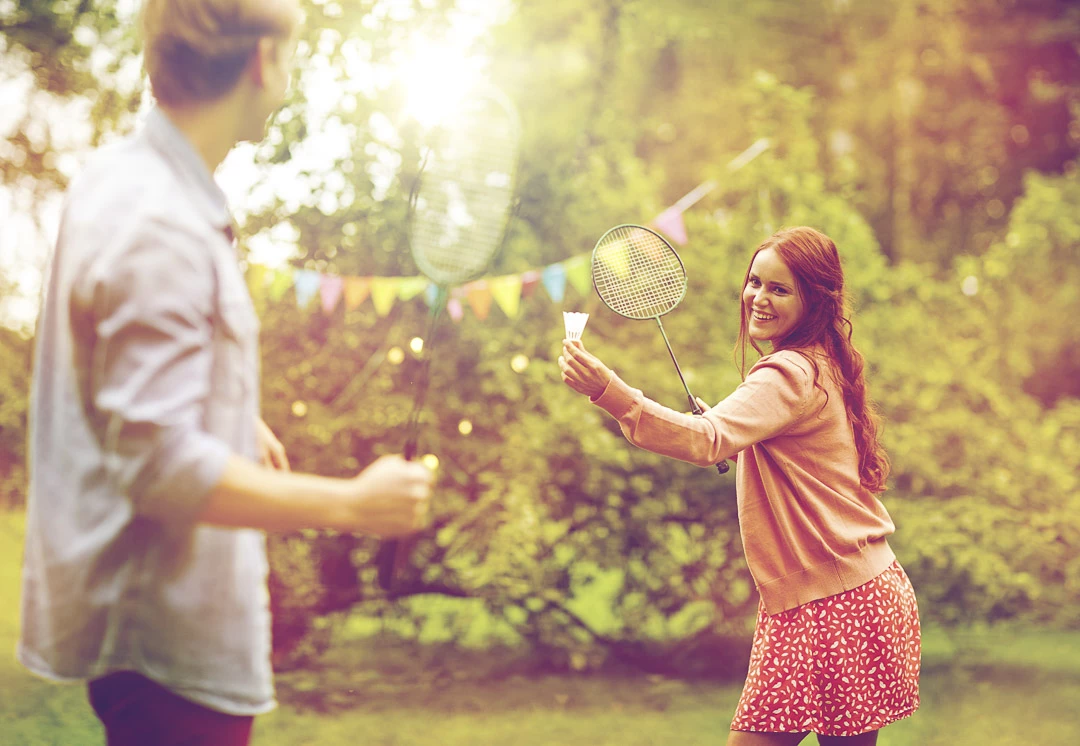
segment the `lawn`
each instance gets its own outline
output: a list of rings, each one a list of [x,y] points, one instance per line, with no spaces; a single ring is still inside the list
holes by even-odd
[[[253,746],[331,746],[353,744],[368,746],[454,746],[514,743],[524,746],[649,746],[653,745],[714,746],[720,745],[738,695],[740,682],[681,681],[643,675],[546,676],[519,674],[478,676],[476,671],[491,670],[490,660],[468,658],[431,649],[418,651],[359,641],[335,648],[319,666],[279,676],[280,709],[258,720]],[[885,729],[878,743],[884,746],[1042,746],[1080,743],[1080,633],[998,629],[987,631],[927,631],[924,653],[923,706],[915,716]],[[30,676],[14,662],[21,535],[17,516],[0,515],[0,646],[6,653],[0,657],[0,744],[26,746],[87,746],[103,743],[81,687],[53,685]]]

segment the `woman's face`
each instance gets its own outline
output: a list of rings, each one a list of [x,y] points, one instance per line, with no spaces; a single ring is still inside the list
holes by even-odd
[[[752,263],[747,282],[743,290],[742,299],[750,337],[756,341],[778,342],[794,329],[802,319],[805,310],[793,274],[773,247],[758,252]]]

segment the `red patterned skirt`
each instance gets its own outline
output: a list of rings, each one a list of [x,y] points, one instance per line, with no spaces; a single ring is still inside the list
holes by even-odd
[[[737,731],[774,732],[810,732],[831,736],[850,736],[872,731],[912,714],[919,706],[919,679],[921,652],[920,622],[914,590],[899,563],[895,562],[879,576],[857,588],[769,616],[760,603],[747,679],[730,728]]]

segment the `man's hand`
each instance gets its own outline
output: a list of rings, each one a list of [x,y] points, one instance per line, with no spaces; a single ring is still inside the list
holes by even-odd
[[[386,538],[397,538],[407,536],[424,528],[429,510],[431,490],[434,480],[434,473],[420,462],[407,460],[397,455],[380,457],[351,481],[351,496],[348,508],[351,520],[355,522],[356,530]]]
[[[261,418],[257,418],[256,424],[257,434],[257,441],[261,465],[280,471],[290,471],[290,466],[284,447],[271,430]]]

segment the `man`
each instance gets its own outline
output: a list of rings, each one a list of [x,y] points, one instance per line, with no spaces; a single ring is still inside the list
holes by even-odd
[[[262,139],[267,118],[284,100],[300,17],[297,0],[147,0],[142,17],[147,70],[158,105],[139,134],[95,156],[68,192],[38,329],[31,416],[30,468],[20,660],[37,674],[60,680],[84,680],[110,746],[185,744],[247,744],[254,716],[273,708],[265,531],[314,527],[398,537],[418,530],[427,510],[432,476],[425,466],[386,456],[350,480],[289,473],[283,449],[259,418],[258,323],[235,255],[227,206],[211,175],[237,141]],[[279,469],[258,465],[260,455]]]

